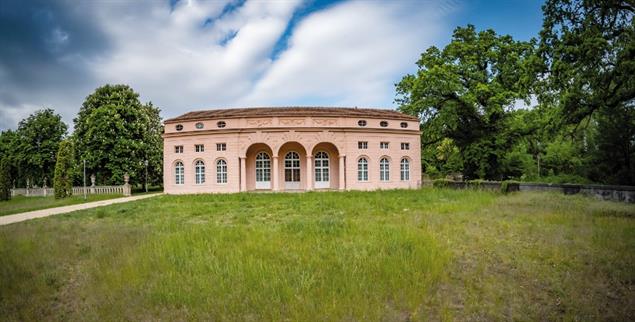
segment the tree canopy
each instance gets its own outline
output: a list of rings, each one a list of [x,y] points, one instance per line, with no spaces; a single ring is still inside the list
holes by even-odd
[[[514,124],[509,122],[509,114],[517,101],[529,99],[532,80],[530,63],[533,57],[534,43],[515,41],[509,36],[501,36],[490,30],[477,32],[472,25],[465,27],[458,27],[453,34],[452,41],[442,50],[433,46],[423,53],[417,63],[418,69],[416,75],[407,75],[397,85],[398,101],[401,111],[420,117],[423,123],[423,147],[437,144],[447,138],[457,147],[462,158],[464,175],[469,178],[477,177],[495,179],[501,178],[500,163],[503,156],[510,148],[520,129],[513,128]]]
[[[54,192],[57,199],[71,196],[72,194],[73,181],[74,155],[73,147],[71,141],[68,139],[61,142],[58,150],[54,176]]]
[[[49,108],[45,108],[36,112],[20,122],[14,138],[9,149],[12,156],[11,160],[22,178],[30,180],[31,184],[43,185],[45,178],[50,183],[52,179],[56,160],[56,156],[59,146],[67,131],[67,126],[62,120],[61,116]]]
[[[123,174],[129,173],[131,177],[131,182],[143,182],[142,178],[144,173],[144,161],[149,160],[149,172],[160,178],[162,166],[161,128],[159,110],[150,103],[142,104],[139,100],[139,96],[133,89],[126,85],[106,85],[96,89],[93,93],[86,98],[75,120],[75,131],[73,135],[76,147],[76,157],[80,160],[86,160],[87,170],[90,174],[95,174],[99,182],[109,184],[123,184]]]

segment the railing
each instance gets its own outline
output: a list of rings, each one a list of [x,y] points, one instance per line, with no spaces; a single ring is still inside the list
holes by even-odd
[[[87,195],[102,194],[115,194],[129,195],[129,187],[127,190],[125,184],[120,186],[99,186],[77,187],[73,187],[72,190],[73,195],[83,195],[85,190]],[[11,190],[11,196],[18,196],[18,195],[30,197],[35,197],[50,196],[54,195],[54,188],[16,188]],[[126,193],[128,189],[128,194]]]
[[[122,186],[96,186],[94,187],[73,187],[73,195],[83,195],[84,193],[84,189],[86,190],[86,194],[124,194],[124,187]]]

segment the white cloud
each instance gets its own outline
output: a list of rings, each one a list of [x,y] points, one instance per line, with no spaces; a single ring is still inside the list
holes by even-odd
[[[441,18],[443,9],[432,4],[425,6],[404,2],[389,3],[361,1],[355,1],[342,4],[328,10],[316,13],[303,21],[294,32],[289,44],[289,49],[283,53],[257,84],[253,92],[241,101],[251,104],[258,104],[262,102],[273,102],[279,104],[302,102],[312,98],[341,105],[389,106],[394,98],[394,83],[408,71],[413,69],[415,62],[422,51],[433,43],[445,28]]]
[[[18,103],[0,106],[3,117],[15,119],[31,112],[33,106],[52,106],[70,123],[90,90],[107,83],[123,83],[131,85],[140,94],[143,101],[151,101],[162,109],[164,119],[195,109],[241,106],[310,105],[371,106],[390,107],[394,98],[394,83],[407,73],[415,70],[415,62],[422,52],[450,30],[445,19],[454,6],[454,2],[408,2],[349,1],[310,14],[301,20],[288,40],[288,48],[272,61],[271,54],[294,14],[303,4],[300,0],[278,1],[251,1],[220,17],[228,1],[182,1],[172,10],[166,1],[128,2],[69,2],[67,13],[82,16],[104,34],[104,50],[90,56],[75,52],[65,52],[55,59],[63,72],[58,81],[39,80],[39,89],[10,88]],[[71,47],[78,38],[72,32],[60,28],[51,35],[55,44]],[[78,75],[78,71],[84,74],[73,83],[64,79],[70,75]],[[56,71],[49,74],[57,76],[61,73]]]

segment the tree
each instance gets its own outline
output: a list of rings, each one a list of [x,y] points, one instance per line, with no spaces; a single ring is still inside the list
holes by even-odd
[[[144,161],[149,160],[149,173],[155,177],[160,176],[162,158],[161,129],[159,110],[151,104],[141,104],[137,94],[128,85],[104,85],[87,97],[74,121],[75,125],[74,141],[76,142],[76,157],[81,161],[86,159],[87,171],[96,175],[98,181],[108,184],[122,184],[124,173],[129,173],[132,182],[142,182],[145,169]]]
[[[463,161],[463,170],[465,178],[479,178],[497,179],[501,177],[499,164],[505,153],[512,147],[514,139],[522,135],[517,129],[512,128],[508,121],[509,114],[517,100],[528,100],[533,79],[531,72],[534,61],[534,43],[515,41],[509,36],[499,36],[492,30],[477,32],[472,24],[464,28],[459,27],[454,31],[452,40],[442,51],[433,46],[423,53],[417,63],[418,71],[416,75],[406,75],[396,86],[398,96],[396,100],[401,111],[413,115],[419,116],[423,124],[422,144],[424,150],[447,138],[451,139],[458,148]]]
[[[67,139],[61,142],[59,148],[57,155],[56,162],[54,180],[54,184],[55,198],[58,199],[68,197],[72,195],[73,175],[74,153],[71,141]]]
[[[11,130],[8,130],[0,132],[0,160],[3,159],[7,161],[11,174],[12,172],[11,181],[12,179],[11,185],[13,186],[14,182],[13,180],[17,180],[19,175],[15,160],[15,153],[18,140],[17,139],[17,133]]]
[[[544,20],[540,36],[539,53],[543,61],[542,78],[546,81],[544,90],[541,94],[541,100],[556,102],[561,110],[565,123],[578,124],[599,109],[605,108],[612,110],[630,101],[631,107],[635,96],[635,24],[633,20],[635,9],[631,1],[607,0],[548,0],[543,7]]]
[[[9,200],[11,197],[11,170],[9,161],[5,158],[1,158],[0,161],[0,200]]]
[[[555,123],[561,126],[573,125],[572,132],[576,132],[578,127],[596,126],[597,132],[590,142],[592,148],[588,152],[594,165],[589,174],[595,180],[608,183],[635,184],[634,172],[635,148],[635,57],[635,8],[632,1],[608,0],[548,0],[543,7],[544,20],[540,38],[539,54],[542,59],[540,102],[554,106],[556,111]]]
[[[62,120],[61,116],[55,113],[52,109],[46,108],[36,112],[20,122],[16,134],[13,161],[18,170],[19,175],[30,180],[31,184],[37,184],[42,185],[46,179],[50,180],[53,176],[57,153],[59,145],[67,131],[67,126]]]

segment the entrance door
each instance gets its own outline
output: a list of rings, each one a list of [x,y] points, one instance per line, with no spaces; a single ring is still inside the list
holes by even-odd
[[[256,171],[255,175],[256,179],[256,189],[271,189],[271,160],[269,155],[264,152],[260,152],[256,157],[255,171]]]
[[[290,152],[286,154],[284,162],[285,166],[284,172],[285,174],[285,189],[287,190],[300,189],[300,159],[298,153],[294,152]]]
[[[329,158],[327,153],[322,151],[315,154],[315,160],[315,188],[318,189],[330,188],[330,183],[329,162]]]

